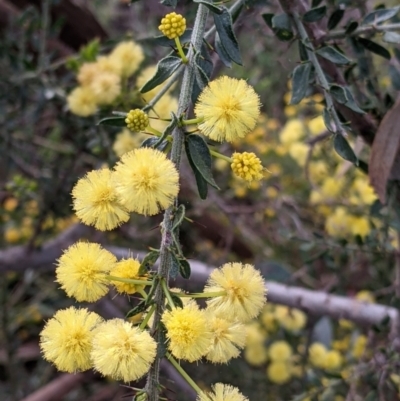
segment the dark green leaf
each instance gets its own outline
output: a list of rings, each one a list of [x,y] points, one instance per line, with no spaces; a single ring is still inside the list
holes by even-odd
[[[171,250],[170,249],[171,263],[172,261],[171,266],[169,274],[172,279],[176,279],[180,270],[180,264],[177,255]]]
[[[208,82],[212,74],[213,68],[213,63],[209,53],[208,45],[204,41],[201,47],[201,52],[196,54],[194,60],[195,64],[199,69],[199,71],[195,71],[196,73],[196,77],[191,95],[191,99],[193,104],[195,104],[199,95],[204,87],[206,82]]]
[[[358,23],[355,21],[350,22],[346,27],[346,29],[345,31],[347,35],[348,35],[354,32],[358,27]]]
[[[226,51],[224,47],[223,47],[219,36],[217,32],[215,35],[215,39],[214,46],[215,44],[215,49],[220,59],[226,67],[230,68],[232,67],[232,63],[228,53]]]
[[[165,142],[167,137],[171,134],[174,129],[178,124],[178,120],[176,116],[172,111],[171,113],[171,121],[165,129],[161,136],[162,137],[159,137],[157,142],[154,143],[152,147],[156,149],[157,148],[164,142]]]
[[[169,6],[175,8],[176,8],[178,0],[161,0],[161,4],[163,4],[165,6]]]
[[[344,87],[334,84],[330,86],[330,92],[332,95],[339,103],[344,104],[348,101]]]
[[[191,270],[190,265],[186,259],[179,259],[179,272],[182,278],[187,279],[189,279],[191,274]]]
[[[154,265],[158,259],[159,257],[160,252],[158,250],[156,251],[153,250],[148,253],[143,259],[140,265],[138,273],[139,275],[143,275],[147,273]]]
[[[333,47],[329,46],[325,46],[315,51],[317,54],[326,59],[336,64],[342,65],[347,64],[351,62],[346,56]]]
[[[164,35],[160,35],[160,36],[151,37],[138,40],[139,43],[141,43],[152,46],[157,45],[165,47],[172,48],[176,47],[175,41],[173,39],[169,39],[165,36]],[[186,29],[184,33],[179,38],[181,43],[186,43],[190,42],[192,33],[192,29]]]
[[[292,95],[291,99],[290,104],[298,104],[306,95],[309,83],[310,76],[312,68],[311,63],[307,62],[297,66],[294,70],[292,76]]]
[[[99,125],[105,125],[121,127],[126,127],[125,117],[107,117],[102,119],[96,124]]]
[[[220,14],[223,12],[221,7],[216,6],[213,2],[213,0],[193,0],[193,2],[198,3],[200,3],[204,5],[212,12],[216,14]]]
[[[149,306],[145,301],[142,301],[139,303],[132,309],[126,314],[125,318],[129,318],[147,310]]]
[[[299,53],[301,61],[303,62],[308,60],[308,56],[307,51],[305,47],[302,42],[302,41],[299,40],[298,43]]]
[[[325,126],[327,129],[327,130],[331,132],[335,132],[335,125],[327,108],[324,108],[323,113],[323,118]]]
[[[400,34],[393,32],[388,31],[384,33],[382,40],[388,43],[399,44],[400,44]]]
[[[336,27],[341,20],[344,14],[344,10],[340,9],[338,9],[334,11],[329,18],[327,26],[328,28],[328,30],[330,30]]]
[[[352,163],[357,165],[358,164],[358,160],[353,150],[344,136],[340,134],[336,134],[334,137],[334,148],[339,155],[344,159],[351,162]]]
[[[356,112],[361,114],[365,114],[365,113],[357,104],[349,88],[348,87],[344,87],[345,92],[347,100],[347,101],[345,104],[345,106],[351,109]]]
[[[277,15],[272,18],[272,24],[275,35],[281,40],[284,41],[291,41],[294,36],[292,29],[290,18],[286,13],[278,15]]]
[[[370,51],[387,59],[390,60],[391,56],[389,51],[380,45],[368,39],[359,37],[357,40],[364,48]]]
[[[222,45],[231,60],[237,64],[242,65],[242,62],[238,43],[235,35],[233,30],[232,21],[231,15],[226,7],[222,7],[222,14],[213,14],[215,26],[219,36]]]
[[[170,290],[170,294],[172,299],[174,303],[177,308],[183,308],[183,305],[182,298],[176,295],[175,294],[172,290],[172,293]]]
[[[200,198],[202,199],[206,199],[207,198],[208,190],[208,186],[207,182],[203,177],[196,167],[193,161],[190,153],[188,150],[188,145],[186,140],[185,143],[185,150],[188,158],[189,164],[190,165],[195,176],[197,186]]]
[[[389,74],[391,78],[393,88],[398,91],[400,91],[400,71],[393,65],[389,65]]]
[[[369,171],[369,167],[368,163],[365,162],[365,161],[358,159],[358,165],[357,167],[364,173],[368,175]]]
[[[321,6],[319,7],[313,8],[306,12],[303,16],[303,21],[309,23],[318,21],[326,15],[326,10],[327,10],[326,6]]]
[[[274,14],[270,13],[264,13],[266,14],[262,14],[262,17],[270,29],[274,29],[273,28],[272,20],[274,16]]]
[[[180,204],[178,208],[175,210],[174,215],[172,227],[172,231],[173,231],[178,227],[180,226],[185,217],[185,206],[182,204]]]
[[[208,85],[209,79],[206,73],[196,61],[196,57],[197,58],[195,55],[194,61],[194,65],[195,79],[200,91],[202,90]]]
[[[140,92],[145,93],[153,89],[162,83],[172,75],[179,67],[182,63],[182,59],[180,57],[172,56],[167,56],[159,61],[157,65],[157,70],[154,76],[141,88]]]
[[[90,62],[95,61],[100,49],[100,42],[98,38],[96,38],[80,49],[79,53],[84,62]]]
[[[220,189],[214,180],[212,175],[211,166],[211,157],[209,149],[204,139],[200,136],[195,134],[191,134],[186,137],[186,150],[190,155],[193,162],[196,168],[201,174],[206,181],[211,185],[217,189]]]
[[[362,22],[362,25],[377,24],[378,24],[387,20],[395,16],[398,12],[400,8],[400,6],[395,7],[387,9],[379,9],[374,11],[370,13],[365,16]]]
[[[161,151],[165,150],[166,148],[169,144],[168,140],[167,142],[166,140],[160,143],[159,141],[159,137],[153,136],[151,136],[143,141],[140,146],[142,148],[146,147],[149,148],[156,148]]]
[[[319,6],[319,4],[324,0],[312,0],[311,8],[315,8],[315,7]]]

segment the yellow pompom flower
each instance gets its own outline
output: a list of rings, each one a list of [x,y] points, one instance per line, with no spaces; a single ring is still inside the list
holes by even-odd
[[[268,354],[267,350],[263,344],[254,344],[256,345],[251,345],[246,347],[244,353],[244,357],[247,362],[251,365],[256,366],[260,366],[264,364],[268,359]]]
[[[305,132],[305,127],[302,121],[298,119],[291,119],[286,123],[281,132],[279,138],[281,143],[285,145],[288,145],[298,141],[304,136]]]
[[[186,28],[186,19],[181,15],[173,12],[166,15],[162,18],[161,23],[158,28],[163,34],[165,36],[169,39],[174,39],[181,36],[185,32]]]
[[[342,366],[343,360],[342,356],[341,355],[338,351],[334,350],[331,350],[326,353],[325,358],[324,365],[323,367],[327,370],[331,371],[332,370],[337,370]]]
[[[102,231],[111,230],[129,220],[129,214],[126,209],[121,203],[116,190],[116,183],[114,177],[115,173],[107,169],[90,171],[85,177],[80,179],[74,187],[72,191],[73,201],[73,207],[77,216],[84,224],[91,225]]]
[[[155,358],[157,345],[154,340],[147,331],[143,331],[122,319],[116,318],[103,323],[97,327],[93,340],[93,346],[91,354],[93,362],[94,369],[106,376],[109,376],[116,380],[121,380],[128,382],[136,380],[146,374]]]
[[[125,119],[127,126],[131,131],[136,132],[144,131],[149,124],[149,119],[146,113],[143,111],[139,109],[135,109],[129,111]]]
[[[275,317],[279,324],[287,330],[292,331],[298,331],[304,328],[306,321],[306,317],[305,313],[297,309],[291,308],[281,305],[277,305],[275,309]]]
[[[207,319],[206,311],[200,309],[193,300],[182,308],[176,308],[163,314],[162,319],[167,331],[166,335],[168,340],[168,347],[171,352],[176,358],[188,360],[190,363],[198,360],[209,351],[213,337]]]
[[[290,144],[289,149],[288,151],[290,156],[296,161],[299,166],[304,167],[306,163],[310,147],[304,143],[299,142],[295,142],[295,143]]]
[[[121,278],[140,280],[141,278],[138,274],[140,266],[140,262],[136,259],[132,258],[126,258],[128,259],[123,259],[116,263],[116,265],[110,271],[110,275]],[[127,283],[116,281],[112,281],[112,283],[116,289],[120,293],[133,294],[139,290],[143,288],[143,286]]]
[[[224,76],[210,82],[200,95],[194,109],[195,114],[197,118],[202,118],[203,120],[198,126],[199,130],[205,135],[211,139],[220,142],[224,141],[231,142],[243,137],[255,128],[260,112],[260,104],[259,97],[251,86],[245,81]]]
[[[231,263],[227,263],[212,272],[203,291],[208,292],[218,292],[225,291],[226,295],[211,298],[207,302],[208,308],[227,319],[233,320],[237,319],[241,322],[246,322],[255,317],[259,314],[266,301],[265,295],[266,291],[263,278],[259,272],[251,264]]]
[[[286,341],[280,340],[281,341],[276,341],[270,345],[268,352],[270,360],[274,362],[285,362],[289,360],[291,358],[292,354],[292,349],[288,343]]]
[[[80,68],[77,75],[77,79],[79,83],[83,86],[89,86],[96,78],[99,73],[101,73],[98,63],[94,62],[89,62],[91,63],[84,63]]]
[[[214,363],[227,363],[230,359],[238,357],[241,349],[245,346],[246,340],[246,330],[245,326],[237,322],[232,322],[218,316],[211,312],[209,315],[209,322],[212,335],[211,347],[209,351],[206,355],[206,359]]]
[[[104,277],[114,266],[117,261],[116,257],[108,251],[104,249],[98,244],[94,243],[79,242],[69,247],[58,260],[58,264],[56,270],[56,281],[61,284],[61,288],[66,292],[68,296],[73,297],[80,302],[86,301],[91,302],[96,301],[107,294],[109,281]]]
[[[291,373],[289,365],[287,363],[280,361],[276,361],[278,362],[273,362],[268,366],[267,371],[267,376],[270,381],[276,384],[283,384],[289,381],[291,377]]]
[[[312,365],[319,368],[324,368],[325,364],[326,356],[328,352],[325,346],[321,343],[315,342],[310,346],[308,351],[309,357],[309,359]]]
[[[260,159],[252,152],[247,152],[239,153],[235,152],[232,156],[233,160],[231,166],[233,173],[237,176],[249,182],[261,180],[263,177],[262,171],[263,169]]]
[[[96,97],[93,92],[91,88],[87,87],[77,87],[68,95],[67,99],[67,103],[70,111],[74,114],[82,117],[86,117],[95,114],[97,110],[97,104]]]
[[[199,394],[196,401],[248,401],[247,397],[243,396],[237,388],[230,385],[226,385],[221,383],[216,383],[213,387],[213,392],[203,393]]]
[[[86,309],[77,309],[71,306],[70,308],[58,311],[46,324],[40,335],[40,347],[45,359],[56,366],[58,370],[66,372],[73,373],[90,369],[92,366],[90,355],[92,347],[93,329],[102,322],[102,318],[94,312],[90,312]]]
[[[101,56],[97,58],[96,63],[100,73],[111,73],[120,77],[122,69],[121,60],[116,58],[112,58],[109,56]]]
[[[144,58],[144,54],[142,49],[139,45],[132,41],[123,41],[116,46],[110,54],[109,58],[117,63],[122,67],[120,72],[122,76],[126,77],[130,76],[137,71]]]
[[[162,152],[149,148],[140,148],[124,154],[115,168],[117,185],[117,190],[126,207],[130,211],[145,215],[154,215],[172,205],[179,191],[179,174],[174,164]]]
[[[4,234],[4,240],[8,243],[15,243],[19,241],[21,239],[22,235],[22,234],[21,230],[14,227],[9,227],[5,229]]]
[[[111,104],[117,97],[121,93],[121,88],[120,77],[113,73],[108,72],[104,72],[97,75],[92,81],[89,86],[92,91],[96,101],[98,104],[105,105]]]
[[[351,221],[351,225],[349,228],[351,234],[355,236],[358,235],[363,238],[367,236],[370,232],[371,231],[371,227],[368,219],[364,216],[352,216]]]

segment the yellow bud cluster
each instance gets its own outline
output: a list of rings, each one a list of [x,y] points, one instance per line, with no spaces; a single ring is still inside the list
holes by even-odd
[[[125,121],[127,125],[128,128],[132,131],[136,132],[145,130],[146,128],[149,124],[149,119],[146,113],[139,109],[134,109],[136,110],[130,110],[126,117]]]
[[[242,153],[234,153],[232,156],[233,161],[231,165],[232,170],[235,175],[249,182],[254,181],[258,181],[263,178],[262,171],[263,168],[260,160],[254,153],[244,152]]]
[[[163,19],[162,17],[161,23],[158,28],[168,39],[174,39],[180,36],[185,32],[186,28],[186,19],[181,15],[174,12],[167,14]]]

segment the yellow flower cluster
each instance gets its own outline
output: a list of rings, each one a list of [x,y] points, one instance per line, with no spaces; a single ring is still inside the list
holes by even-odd
[[[235,152],[232,156],[233,161],[231,165],[232,170],[235,175],[249,182],[262,180],[263,176],[262,172],[263,168],[260,159],[253,153],[244,152],[240,153]]]
[[[174,39],[181,36],[185,32],[186,28],[186,19],[181,15],[173,12],[166,15],[162,18],[161,23],[158,28],[163,34],[165,36],[169,39]]]
[[[78,72],[77,79],[80,85],[74,89],[67,97],[68,106],[71,112],[79,116],[86,117],[95,114],[99,106],[108,105],[114,102],[121,92],[121,84],[122,80],[132,75],[139,67],[144,58],[142,48],[133,41],[126,41],[118,44],[109,55],[98,57],[96,61],[83,64]]]
[[[149,119],[146,113],[139,109],[134,109],[136,110],[130,110],[127,115],[125,119],[128,128],[133,132],[144,131],[149,124]]]

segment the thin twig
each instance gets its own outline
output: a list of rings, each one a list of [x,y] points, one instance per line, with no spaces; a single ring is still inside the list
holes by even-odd
[[[344,38],[350,36],[355,37],[353,36],[358,36],[362,34],[371,34],[379,32],[400,31],[400,23],[392,23],[394,24],[376,25],[370,25],[360,26],[351,33],[346,33],[346,29],[342,29],[330,32],[321,38],[321,41],[325,41],[331,39],[337,39]]]

